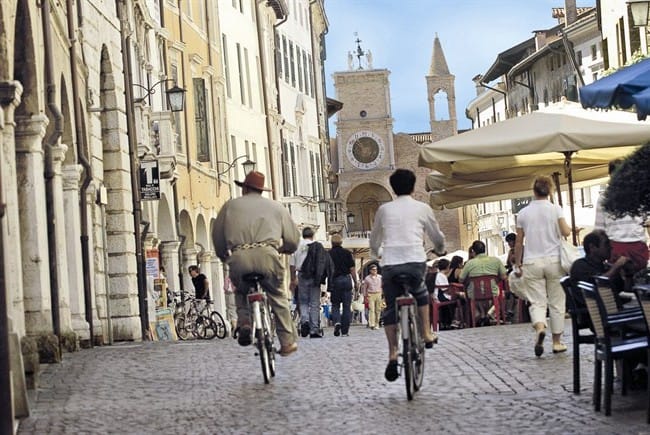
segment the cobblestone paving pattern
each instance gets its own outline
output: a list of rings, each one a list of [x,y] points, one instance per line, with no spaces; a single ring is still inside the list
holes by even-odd
[[[271,385],[264,385],[259,364],[252,347],[242,348],[232,339],[210,341],[125,343],[65,355],[63,363],[46,367],[29,417],[20,424],[19,434],[97,433],[138,434],[485,434],[650,434],[650,425],[645,424],[645,391],[632,391],[624,398],[616,386],[611,417],[593,411],[591,396],[593,369],[592,347],[585,345],[581,349],[582,395],[572,395],[572,353],[551,354],[550,337],[546,341],[546,352],[539,360],[533,356],[533,332],[528,324],[489,327],[440,332],[440,344],[427,354],[423,387],[412,402],[407,401],[403,379],[389,384],[383,377],[387,353],[383,331],[373,331],[361,326],[351,327],[350,337],[334,337],[329,327],[323,339],[300,339],[298,352],[290,357],[277,359],[277,375]],[[566,323],[565,342],[570,343],[570,323]]]

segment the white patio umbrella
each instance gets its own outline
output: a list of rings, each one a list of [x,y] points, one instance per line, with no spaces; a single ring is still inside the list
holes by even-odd
[[[569,191],[572,226],[576,226],[573,205],[573,171],[592,169],[589,176],[596,179],[608,176],[606,166],[609,161],[626,155],[640,145],[650,140],[650,124],[637,121],[634,114],[620,111],[598,112],[586,110],[567,105],[545,112],[541,111],[497,123],[426,145],[420,151],[419,164],[437,171],[455,182],[455,187],[442,189],[449,194],[464,189],[475,194],[471,198],[478,202],[486,201],[490,196],[531,190],[532,178],[541,174],[564,173]],[[463,184],[464,181],[485,183],[478,186],[474,183]],[[528,186],[522,190],[524,180],[528,180]]]

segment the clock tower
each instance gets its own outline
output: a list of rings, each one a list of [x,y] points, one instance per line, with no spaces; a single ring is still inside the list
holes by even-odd
[[[359,45],[361,41],[357,39],[357,49],[348,55],[348,70],[334,73],[333,77],[337,100],[343,103],[336,122],[336,167],[338,175],[339,196],[343,201],[345,212],[355,216],[348,230],[352,232],[370,231],[376,210],[381,204],[392,200],[392,191],[388,183],[388,177],[396,168],[394,147],[393,124],[390,102],[389,75],[390,71],[386,69],[376,69],[372,67],[372,56],[369,50],[363,51]]]

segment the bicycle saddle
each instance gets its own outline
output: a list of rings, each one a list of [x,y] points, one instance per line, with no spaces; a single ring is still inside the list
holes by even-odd
[[[256,283],[261,281],[265,278],[264,274],[262,274],[255,272],[251,272],[253,273],[247,273],[242,276],[242,280],[246,282],[252,282]]]

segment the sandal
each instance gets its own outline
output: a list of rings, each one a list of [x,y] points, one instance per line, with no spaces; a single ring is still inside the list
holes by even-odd
[[[396,360],[390,360],[386,368],[385,373],[385,377],[387,381],[392,382],[396,380],[399,376],[398,369],[398,361]]]

